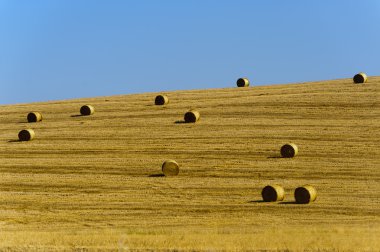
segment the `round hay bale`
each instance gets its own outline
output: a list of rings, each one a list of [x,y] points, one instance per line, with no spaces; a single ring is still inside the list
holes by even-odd
[[[155,99],[155,105],[165,105],[169,103],[169,100],[167,96],[165,95],[157,95]]]
[[[239,78],[236,83],[238,87],[248,87],[250,83],[249,82],[248,78]]]
[[[81,115],[82,115],[86,116],[94,114],[95,110],[93,106],[91,105],[85,105],[81,107],[80,110]]]
[[[316,200],[317,196],[317,192],[315,188],[313,186],[309,185],[304,185],[306,186],[299,187],[295,189],[294,196],[297,204],[307,204]]]
[[[362,72],[357,74],[353,77],[354,84],[355,83],[363,83],[367,82],[367,78],[368,79],[366,74]]]
[[[285,158],[291,158],[295,157],[298,153],[298,147],[293,143],[289,143],[282,146],[280,152],[281,152],[281,156]]]
[[[38,112],[30,112],[27,116],[28,123],[29,122],[37,122],[42,121],[42,114]]]
[[[187,112],[186,112],[184,116],[184,119],[186,123],[193,123],[197,122],[200,118],[200,113],[196,110],[191,110]]]
[[[165,176],[177,176],[179,173],[179,167],[178,163],[174,160],[166,160],[162,165],[162,172],[163,172]]]
[[[278,185],[268,185],[264,187],[261,194],[262,194],[263,201],[268,202],[282,201],[284,199],[285,195],[285,193],[284,188]]]
[[[28,141],[33,140],[34,136],[35,138],[35,134],[34,130],[30,129],[23,129],[25,130],[21,130],[18,135],[20,141]]]

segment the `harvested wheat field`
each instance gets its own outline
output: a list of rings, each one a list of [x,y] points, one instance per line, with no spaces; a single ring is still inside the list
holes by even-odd
[[[354,84],[352,78],[328,81],[298,84],[169,92],[170,104],[156,107],[153,100],[157,93],[152,93],[5,106],[0,107],[0,250],[54,251],[59,250],[91,251],[96,250],[202,250],[209,251],[270,250],[311,251],[380,250],[380,90],[380,77],[369,77],[366,84]],[[294,189],[305,184],[312,185],[318,192],[317,200],[309,204],[295,204]],[[281,202],[262,202],[261,189],[269,184],[279,184],[285,188],[285,199]],[[161,165],[167,159],[177,160],[181,167],[178,176],[162,176]],[[289,142],[298,145],[298,155],[293,158],[281,158],[280,147]],[[203,116],[196,124],[183,123],[183,113],[195,107]],[[36,135],[32,142],[18,142],[18,132],[25,128],[33,129]],[[40,111],[44,116],[44,121],[28,125],[25,115],[31,111]],[[97,109],[93,116],[80,116],[78,109],[84,104],[91,104]]]

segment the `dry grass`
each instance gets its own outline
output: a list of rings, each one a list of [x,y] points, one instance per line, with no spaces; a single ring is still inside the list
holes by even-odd
[[[171,103],[163,107],[152,104],[153,94],[131,95],[6,106],[0,106],[0,249],[25,250],[69,250],[73,249],[106,250],[160,249],[201,250],[244,250],[277,249],[302,250],[306,249],[365,250],[379,250],[380,222],[380,167],[379,163],[380,121],[380,77],[371,77],[366,84],[356,85],[349,79],[291,85],[169,92]],[[301,184],[311,184],[318,188],[318,199],[311,205],[294,205],[293,190]],[[261,203],[261,189],[268,184],[281,184],[285,189],[286,194],[284,203]],[[155,177],[165,159],[174,159],[181,164],[181,173],[175,177]],[[280,158],[279,148],[286,142],[296,142],[301,151],[295,159]],[[202,119],[196,124],[178,123],[187,109],[196,106],[202,113]],[[16,142],[18,131],[31,126],[39,137],[30,142]],[[40,111],[44,116],[44,121],[34,125],[26,123],[25,114],[31,110]],[[77,116],[80,105],[89,103],[96,107],[97,113],[90,117]]]

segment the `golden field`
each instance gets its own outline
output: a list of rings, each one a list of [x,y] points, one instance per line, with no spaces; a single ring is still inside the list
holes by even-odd
[[[282,85],[165,92],[171,101],[165,106],[154,106],[155,93],[0,106],[0,251],[104,251],[168,250],[215,251],[268,250],[283,251],[380,251],[380,77],[370,77],[367,84],[353,84],[351,79]],[[294,188],[310,183],[317,189],[318,199],[309,205],[294,204],[293,194]],[[283,203],[266,203],[261,201],[261,189],[268,184],[279,184],[285,187],[286,196]],[[180,165],[180,174],[175,177],[161,177],[161,164],[167,159],[175,159]],[[282,145],[289,142],[297,143],[299,150],[298,156],[292,159],[280,158],[279,150]],[[200,121],[194,124],[183,123],[183,114],[194,107],[201,113]],[[37,136],[31,142],[18,142],[17,133],[24,128],[33,128]],[[26,116],[31,110],[43,113],[43,122],[27,123]],[[96,112],[91,116],[78,116],[80,107],[85,104],[94,105]]]

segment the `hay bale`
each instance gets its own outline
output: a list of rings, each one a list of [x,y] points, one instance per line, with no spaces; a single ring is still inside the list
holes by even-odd
[[[35,134],[34,130],[30,129],[24,129],[19,132],[18,137],[20,141],[29,141],[34,139],[35,135]]]
[[[155,105],[165,105],[169,103],[169,100],[167,96],[165,95],[157,95],[155,99]]]
[[[184,119],[186,123],[193,123],[197,122],[200,118],[200,113],[196,110],[191,110],[187,112],[186,112],[184,116]]]
[[[175,176],[179,174],[179,167],[178,163],[174,160],[166,160],[162,165],[162,172],[163,172],[165,176]]]
[[[239,78],[236,83],[238,87],[248,87],[250,83],[249,82],[248,78]]]
[[[278,185],[268,185],[264,187],[261,194],[262,194],[262,197],[265,202],[270,202],[281,201],[284,199],[285,195],[285,193],[284,188]]]
[[[317,196],[317,194],[316,190],[313,186],[309,185],[304,185],[306,186],[299,187],[295,189],[294,196],[297,204],[307,204],[316,200]]]
[[[27,119],[29,123],[32,122],[37,122],[42,121],[42,114],[38,112],[30,112],[29,114],[28,112]]]
[[[363,83],[367,82],[367,78],[368,79],[366,74],[362,72],[357,74],[353,77],[354,84],[355,83]]]
[[[291,158],[295,157],[298,153],[298,147],[293,143],[289,143],[282,146],[280,152],[282,157],[287,158]]]
[[[93,106],[91,105],[85,105],[81,107],[80,110],[81,115],[82,115],[86,116],[94,114],[95,110]]]

